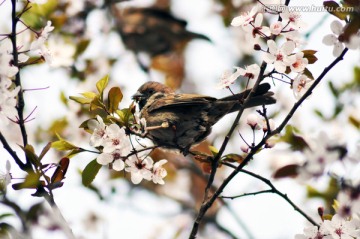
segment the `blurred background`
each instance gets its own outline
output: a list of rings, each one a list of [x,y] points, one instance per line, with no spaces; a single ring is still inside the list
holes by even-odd
[[[89,143],[90,135],[78,127],[89,116],[85,109],[68,98],[86,91],[96,91],[95,83],[106,74],[110,75],[110,86],[120,86],[124,97],[119,107],[126,108],[131,104],[131,97],[140,85],[149,80],[159,81],[180,92],[193,93],[222,97],[229,95],[229,91],[216,88],[222,73],[234,67],[260,63],[260,53],[253,50],[254,39],[246,38],[244,32],[239,28],[229,26],[232,19],[253,6],[256,1],[226,0],[135,0],[129,1],[101,0],[49,0],[43,4],[33,4],[31,9],[22,17],[25,22],[39,31],[49,19],[56,28],[49,36],[48,47],[53,55],[53,62],[28,66],[20,70],[26,102],[25,115],[36,109],[30,117],[35,118],[26,124],[30,142],[38,152],[50,141],[56,140],[55,132],[76,145],[90,149]],[[151,156],[156,160],[168,158],[166,182],[165,186],[144,182],[139,185],[132,185],[128,176],[103,167],[90,187],[84,187],[81,182],[81,171],[97,155],[86,153],[72,157],[63,187],[54,191],[55,200],[75,234],[79,238],[165,238],[187,238],[203,196],[206,180],[202,165],[191,157],[156,150]],[[360,114],[359,81],[360,51],[349,51],[344,60],[331,71],[309,99],[304,103],[289,123],[295,126],[309,139],[315,138],[323,130],[333,139],[346,145],[350,152],[355,152],[359,140]],[[198,238],[248,238],[265,239],[292,238],[297,233],[301,233],[306,223],[305,219],[280,197],[274,194],[264,194],[231,200],[220,200],[208,212]],[[321,43],[323,36],[331,33],[330,24],[335,18],[325,11],[301,12],[306,28],[300,30],[304,37],[303,49],[316,50],[318,61],[308,67],[316,78],[333,59],[332,48]],[[329,204],[328,198],[321,194],[311,195],[307,184],[324,193],[329,187],[329,178],[324,177],[304,182],[293,178],[275,179],[273,184],[318,221],[317,208]],[[56,226],[43,199],[31,196],[32,190],[15,191],[9,186],[7,196],[26,211],[43,204],[43,213],[33,221],[34,238],[66,238]],[[289,144],[279,143],[273,149],[260,151],[246,168],[266,178],[271,178],[275,171],[286,164],[301,162],[304,156],[291,150]],[[288,84],[269,81],[279,103],[268,107],[269,113],[278,125],[296,101]],[[223,192],[224,197],[268,189],[265,184],[244,174],[239,174]],[[207,141],[198,146],[197,150],[209,153],[209,144],[219,148],[236,115],[228,115],[215,125]],[[0,6],[0,33],[7,33],[11,27],[11,1],[5,0]],[[14,148],[22,141],[17,125],[11,124],[6,127],[0,125],[1,132],[8,138]],[[0,170],[5,171],[5,163],[8,158],[12,165],[12,178],[20,178],[24,175],[2,147],[0,153]],[[236,132],[225,152],[242,154],[240,148],[243,142]],[[26,46],[34,37],[29,30],[18,35],[20,45]],[[252,132],[243,119],[237,130],[250,141]],[[322,6],[322,1],[291,1],[290,6]],[[55,163],[65,154],[52,150],[44,160]],[[231,170],[221,167],[214,184],[219,185]],[[15,216],[8,216],[0,219],[20,229],[20,223]],[[236,92],[244,88],[246,81],[238,80],[231,88]],[[8,207],[0,204],[0,214],[13,213]],[[277,16],[266,15],[265,22],[273,22]],[[359,166],[351,170],[354,177],[360,173]],[[245,112],[243,118],[256,109],[250,109]],[[280,2],[263,0],[265,4]],[[21,9],[23,2],[19,2],[17,6]]]

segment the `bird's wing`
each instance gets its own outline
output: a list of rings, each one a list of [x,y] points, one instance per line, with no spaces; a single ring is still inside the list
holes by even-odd
[[[171,94],[169,95],[165,95],[167,96],[155,100],[148,108],[148,112],[151,112],[159,110],[168,109],[196,106],[208,105],[209,103],[217,100],[218,99],[212,97],[194,94]]]

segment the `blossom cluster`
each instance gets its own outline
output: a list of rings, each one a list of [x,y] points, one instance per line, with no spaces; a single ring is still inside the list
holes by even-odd
[[[360,238],[360,220],[355,218],[348,220],[346,220],[337,214],[335,214],[331,220],[324,220],[324,222],[320,224],[320,227],[315,226],[311,226],[304,229],[304,233],[295,235],[295,239],[349,239]]]
[[[101,117],[97,115],[96,119],[89,120],[88,125],[89,129],[93,132],[90,139],[90,146],[97,147],[101,150],[101,154],[97,158],[97,162],[102,165],[106,165],[111,164],[113,169],[117,171],[125,170],[127,172],[131,173],[131,181],[135,184],[140,183],[143,179],[154,182],[156,184],[164,184],[163,178],[167,175],[167,171],[162,166],[168,161],[164,159],[154,163],[151,157],[148,156],[142,157],[137,154],[132,152],[130,142],[126,135],[124,128],[120,128],[117,124],[106,125]]]
[[[305,160],[301,167],[299,168],[298,173],[299,178],[305,180],[322,176],[326,172],[331,172],[331,166],[339,162],[343,165],[350,163],[351,164],[357,164],[360,160],[358,155],[360,151],[360,147],[353,155],[348,153],[344,153],[345,148],[336,141],[329,138],[329,136],[324,132],[320,132],[316,138],[312,140],[309,140],[309,145],[303,151]],[[340,175],[340,177],[346,177],[346,175]]]
[[[325,36],[324,35],[323,42],[324,44],[329,46],[333,46],[333,56],[338,57],[344,49],[346,47],[353,50],[360,49],[360,30],[355,34],[351,35],[349,41],[344,41],[341,36],[344,31],[345,28],[340,21],[336,20],[334,20],[330,25],[331,30],[334,34],[329,34]]]
[[[13,83],[9,78],[0,75],[0,121],[1,125],[7,125],[9,121],[8,119],[14,119],[17,115],[16,104],[17,106],[17,95],[20,90],[19,86],[12,89],[11,90]]]
[[[262,55],[262,60],[268,64],[273,65],[274,69],[277,73],[283,74],[288,71],[293,72],[298,74],[294,81],[297,86],[294,90],[295,97],[298,98],[306,88],[298,81],[302,80],[306,76],[302,74],[308,64],[308,60],[301,51],[295,53],[294,50],[302,44],[299,31],[301,29],[305,26],[300,14],[296,12],[290,12],[286,7],[279,14],[283,20],[272,23],[269,27],[262,25],[264,16],[258,10],[256,5],[250,11],[245,13],[240,16],[236,17],[232,20],[231,25],[235,27],[239,27],[245,32],[243,33],[252,35],[254,44],[254,49],[265,51]],[[236,81],[239,76],[250,79],[257,79],[261,68],[256,64],[245,67],[246,68],[234,67],[237,70],[232,74],[225,72],[221,78],[218,88],[227,88]],[[261,47],[258,43],[259,38],[263,39],[266,41],[268,49],[267,51],[261,49]],[[279,47],[274,40],[277,36],[281,36],[287,40]]]
[[[263,14],[259,11],[258,6],[254,6],[250,11],[246,12],[232,20],[231,25],[235,27],[239,27],[244,33],[252,37],[251,42],[254,42],[254,50],[263,51],[261,58],[267,64],[273,66],[271,73],[285,74],[289,74],[293,73],[298,74],[291,80],[294,96],[298,101],[309,88],[313,81],[305,71],[308,64],[311,64],[303,51],[295,51],[295,49],[301,47],[304,43],[301,39],[300,30],[304,28],[305,24],[301,19],[301,13],[292,11],[285,5],[280,12],[273,12],[273,14],[278,14],[282,20],[271,23],[269,27],[263,25]],[[324,45],[334,45],[333,54],[336,58],[344,50],[345,46],[350,49],[360,49],[360,31],[350,37],[348,41],[345,42],[342,35],[346,27],[339,21],[334,21],[331,25],[332,34],[326,35],[323,40]],[[260,67],[256,64],[252,64],[244,69],[239,67],[233,67],[237,70],[233,73],[226,71],[221,77],[217,88],[228,88],[241,76],[250,80],[259,78]],[[267,46],[267,51],[261,48],[259,39],[265,39]],[[286,40],[279,46],[274,40],[279,37]]]

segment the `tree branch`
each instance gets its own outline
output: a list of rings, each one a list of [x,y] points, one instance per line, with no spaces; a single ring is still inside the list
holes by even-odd
[[[287,124],[301,104],[309,97],[314,89],[320,82],[324,77],[337,63],[341,61],[348,50],[349,49],[345,48],[339,57],[338,57],[327,67],[323,71],[306,92],[295,104],[283,121],[275,130],[267,134],[261,141],[261,142],[254,147],[252,149],[247,156],[238,166],[222,183],[217,190],[209,199],[205,199],[200,209],[197,217],[194,222],[192,230],[189,238],[195,239],[198,231],[199,226],[204,216],[207,211],[213,204],[228,184],[240,171],[252,158],[255,154],[259,150],[263,147],[268,139],[277,134],[281,132],[282,130]],[[232,134],[228,134],[224,141],[223,146],[226,145],[229,140],[228,136]],[[233,125],[236,125],[240,117],[237,117]],[[255,88],[259,84],[258,80],[254,87]],[[219,151],[219,155],[223,153],[223,151]],[[259,76],[262,76],[261,70]],[[242,116],[240,111],[238,115]],[[214,177],[215,174],[211,176]]]

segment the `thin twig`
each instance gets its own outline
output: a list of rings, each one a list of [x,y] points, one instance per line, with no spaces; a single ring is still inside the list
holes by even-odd
[[[324,77],[337,63],[341,61],[348,50],[349,49],[345,48],[339,57],[338,57],[327,67],[323,71],[319,76],[300,99],[295,103],[293,107],[280,125],[273,131],[265,137],[253,148],[247,156],[231,174],[224,180],[217,190],[209,199],[205,199],[194,222],[192,230],[189,238],[195,239],[202,219],[207,211],[213,204],[228,184],[252,158],[258,150],[259,150],[265,145],[267,140],[273,136],[281,132],[286,125],[300,106],[312,93],[315,88],[321,81]],[[229,140],[229,136],[233,132],[230,130],[223,143],[226,146]],[[239,117],[236,118],[233,125],[231,129],[236,126],[242,112],[237,113]],[[217,156],[221,157],[224,150],[222,146],[221,150]],[[212,177],[211,181],[214,179],[215,173],[210,174]],[[259,76],[259,77],[263,75],[262,67]],[[259,83],[258,81],[254,87],[256,87]],[[219,164],[215,161],[215,165]],[[263,62],[262,66],[265,64]]]
[[[268,190],[264,190],[250,193],[246,193],[236,196],[223,196],[220,198],[229,199],[233,199],[251,195],[256,195],[266,193],[274,193],[278,195],[288,202],[294,209],[294,210],[298,212],[311,223],[315,226],[319,226],[317,222],[308,215],[290,199],[289,198],[286,194],[278,190],[270,180],[259,175],[244,169],[242,169],[238,171],[249,175],[257,179],[258,179],[268,185],[271,188]],[[236,168],[237,167],[233,165],[228,163],[223,164],[232,168]]]

